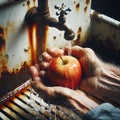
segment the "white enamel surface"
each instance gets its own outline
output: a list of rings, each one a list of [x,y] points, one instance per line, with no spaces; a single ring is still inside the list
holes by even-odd
[[[31,60],[30,57],[31,52],[30,54],[29,48],[30,46],[28,40],[28,32],[24,19],[26,14],[28,10],[27,3],[29,1],[25,0],[21,0],[21,1],[10,4],[7,5],[7,6],[0,8],[0,19],[0,27],[3,29],[4,33],[5,44],[5,48],[1,53],[0,60],[1,64],[2,62],[6,63],[3,65],[2,63],[0,66],[0,70],[1,72],[5,70],[6,69],[10,72],[12,72],[14,68],[15,69],[21,69],[21,66],[25,63],[23,62],[28,62]],[[86,0],[49,0],[49,7],[51,16],[56,18],[57,20],[56,11],[54,8],[55,5],[59,5],[59,6],[63,3],[64,3],[66,4],[66,8],[70,7],[72,10],[66,17],[66,23],[69,27],[75,31],[77,38],[77,33],[80,26],[82,30],[81,37],[83,41],[84,39],[84,37],[88,28],[90,24],[90,3],[85,14],[84,9],[86,6]],[[68,44],[67,43],[63,36],[63,31],[60,31],[55,28],[53,28],[49,27],[49,29],[47,39],[47,47],[53,47],[55,46],[64,48],[63,47]],[[29,8],[31,8],[35,6],[37,6],[37,0],[33,2],[33,0],[30,0],[30,3]],[[3,1],[1,0],[0,2],[1,6],[7,3],[7,1]],[[76,5],[78,4],[81,6],[80,7],[77,11],[76,9]],[[54,36],[56,36],[56,40],[53,39]],[[28,52],[25,52],[25,50],[28,50]]]
[[[1,52],[0,59],[1,60],[0,62],[4,62],[5,64],[6,65],[1,64],[0,67],[0,71],[7,69],[10,71],[8,72],[12,72],[14,68],[16,69],[20,69],[22,65],[26,61],[30,61],[30,54],[26,53],[25,50],[27,50],[29,48],[28,37],[28,33],[26,25],[24,19],[26,14],[28,10],[27,6],[25,5],[27,4],[26,1],[20,2],[13,4],[11,4],[3,8],[0,8],[0,18],[3,18],[1,19],[0,20],[0,28],[3,29],[4,33],[5,44],[5,48],[4,51],[0,51]],[[31,3],[31,8],[33,5],[31,1]]]
[[[88,29],[90,25],[90,11],[91,3],[89,3],[86,13],[84,10],[86,6],[86,0],[59,0],[60,1],[54,0],[50,0],[49,2],[49,6],[51,6],[50,8],[50,12],[51,16],[57,19],[56,12],[58,10],[54,9],[54,6],[56,5],[60,6],[63,2],[64,3],[66,4],[66,8],[70,7],[72,11],[66,15],[66,25],[67,25],[74,31],[76,35],[74,41],[77,38],[78,30],[81,26],[82,31],[81,32],[81,41],[83,41],[87,38],[85,38],[88,33],[87,34],[88,30]],[[47,45],[49,46],[47,47],[51,47],[55,46],[63,48],[66,45],[68,45],[67,41],[64,38],[64,34],[63,30],[62,32],[54,28],[49,28],[49,30],[48,41],[49,41]],[[55,36],[56,36],[56,41],[52,38]],[[79,7],[77,10],[76,6],[79,5]]]

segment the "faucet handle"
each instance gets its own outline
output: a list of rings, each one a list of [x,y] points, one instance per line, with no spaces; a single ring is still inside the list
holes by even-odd
[[[59,11],[55,13],[57,14],[55,15],[59,16],[59,22],[62,24],[64,24],[66,21],[65,15],[69,14],[67,13],[72,11],[71,10],[70,8],[65,9],[66,5],[67,4],[63,3],[62,4],[60,7],[56,5],[53,7]]]
[[[67,4],[63,3],[62,4],[60,7],[56,5],[53,7],[59,11],[57,12],[56,13],[57,16],[62,15],[63,16],[69,14],[67,13],[72,11],[71,10],[70,8],[65,9],[66,5]]]

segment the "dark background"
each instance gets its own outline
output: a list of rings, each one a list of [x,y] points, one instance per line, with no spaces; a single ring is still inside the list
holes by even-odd
[[[91,8],[97,11],[98,12],[106,15],[119,21],[120,21],[120,0],[92,0],[92,3]]]

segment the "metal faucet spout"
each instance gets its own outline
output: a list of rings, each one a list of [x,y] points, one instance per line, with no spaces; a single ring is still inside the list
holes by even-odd
[[[75,34],[73,30],[68,27],[65,23],[66,22],[66,18],[65,15],[66,15],[68,14],[66,13],[71,11],[70,8],[69,8],[65,10],[64,11],[65,4],[63,3],[61,7],[55,6],[55,10],[56,9],[61,13],[56,12],[56,15],[59,16],[57,21],[57,19],[50,16],[50,14],[48,4],[48,0],[38,0],[38,7],[36,11],[36,13],[40,18],[42,20],[43,24],[47,25],[51,27],[54,27],[61,31],[64,31],[64,37],[66,40],[70,40],[69,41],[74,39],[75,38]],[[28,14],[27,19],[27,20],[31,21],[29,19],[30,17],[29,17],[30,15],[32,16],[36,16],[31,14],[32,12],[32,10],[30,14]],[[33,11],[35,14],[35,9]],[[33,20],[33,17],[31,17],[32,18]]]
[[[49,27],[54,27],[62,31],[65,31],[64,36],[65,39],[68,40],[73,40],[75,38],[75,34],[73,30],[71,29],[65,24],[66,20],[65,15],[67,15],[67,11],[71,11],[70,10],[69,8],[65,10],[62,9],[57,6],[55,6],[55,9],[57,9],[61,10],[59,14],[57,12],[57,15],[59,15],[59,20],[56,19],[50,16],[50,14],[48,4],[48,0],[38,0],[38,13],[43,20],[45,24],[51,26]],[[62,5],[62,8],[64,8],[64,2]]]

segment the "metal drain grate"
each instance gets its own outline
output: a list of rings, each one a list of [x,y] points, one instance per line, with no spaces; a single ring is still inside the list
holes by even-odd
[[[38,95],[34,90],[32,94],[31,95],[30,89],[28,86],[26,89],[16,94],[14,94],[14,97],[10,97],[7,101],[3,102],[2,100],[2,104],[0,106],[0,120],[81,120],[79,116],[71,110],[61,106],[57,106],[52,104],[48,104],[45,102],[44,102],[42,98],[38,97]]]

